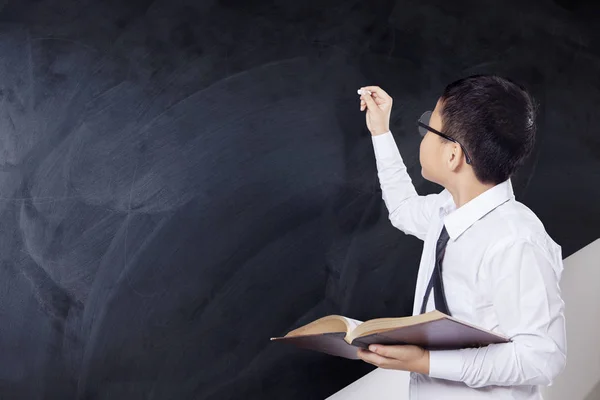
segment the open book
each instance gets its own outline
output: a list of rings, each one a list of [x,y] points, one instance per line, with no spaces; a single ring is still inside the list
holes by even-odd
[[[510,341],[508,337],[486,330],[456,319],[436,310],[426,313],[407,317],[393,318],[382,318],[374,319],[364,322],[338,315],[329,315],[291,331],[282,337],[273,337],[270,341],[279,341],[292,344],[298,347],[312,350],[350,359],[360,359],[357,355],[357,348],[367,348],[371,344],[395,345],[410,344],[433,350],[455,349],[473,347],[481,347],[496,343],[505,343]]]

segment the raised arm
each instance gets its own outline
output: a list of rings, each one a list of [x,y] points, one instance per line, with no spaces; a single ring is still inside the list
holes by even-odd
[[[389,218],[392,225],[406,233],[424,240],[433,213],[439,200],[439,194],[433,194],[425,196],[419,196],[416,191],[402,159],[392,134],[389,129],[389,122],[393,100],[385,91],[377,86],[368,86],[363,88],[372,94],[365,93],[361,94],[361,111],[366,110],[366,124],[371,133],[375,154],[378,173],[383,199],[389,212]]]
[[[439,194],[433,194],[425,196],[418,196],[391,132],[372,136],[380,185],[383,199],[389,212],[389,219],[392,225],[406,233],[424,240],[430,223],[432,213],[439,201]]]

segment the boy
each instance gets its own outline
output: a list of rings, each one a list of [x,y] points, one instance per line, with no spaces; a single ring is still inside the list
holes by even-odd
[[[362,92],[360,110],[366,110],[366,122],[372,137],[382,194],[392,225],[425,241],[416,284],[413,315],[437,309],[463,320],[510,337],[512,342],[477,348],[441,351],[428,351],[416,346],[375,346],[358,352],[360,359],[382,368],[410,371],[410,399],[541,399],[539,385],[548,385],[563,370],[566,360],[566,343],[564,309],[559,283],[563,267],[561,249],[546,233],[543,225],[533,212],[514,198],[510,177],[532,151],[535,134],[535,111],[532,99],[524,88],[509,80],[497,76],[479,75],[461,79],[447,86],[432,112],[425,112],[417,123],[421,134],[420,159],[423,177],[444,187],[442,193],[423,196],[417,195],[389,128],[392,98],[378,86],[366,86]]]

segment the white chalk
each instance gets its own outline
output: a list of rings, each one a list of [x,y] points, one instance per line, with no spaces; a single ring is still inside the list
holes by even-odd
[[[359,95],[366,94],[370,95],[372,94],[371,91],[364,89],[366,90],[361,89],[358,89],[357,92]]]

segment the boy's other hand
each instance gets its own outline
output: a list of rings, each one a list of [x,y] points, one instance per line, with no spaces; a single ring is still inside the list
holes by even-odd
[[[392,369],[408,371],[424,374],[429,374],[429,351],[417,346],[411,345],[382,345],[378,344],[369,346],[369,350],[358,349],[357,353],[358,357],[364,361],[383,369]]]
[[[389,131],[389,124],[393,99],[382,89],[377,86],[367,86],[360,88],[362,89],[370,91],[372,95],[364,94],[360,96],[361,101],[360,108],[361,111],[367,110],[366,115],[366,123],[369,130],[373,136],[385,133]]]

